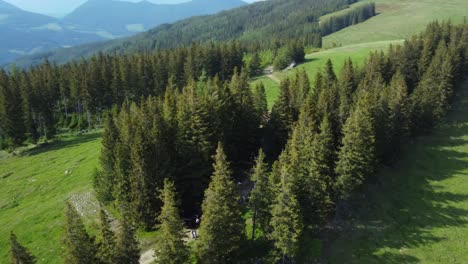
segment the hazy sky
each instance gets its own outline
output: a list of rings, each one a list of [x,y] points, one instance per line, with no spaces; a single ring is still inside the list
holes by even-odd
[[[55,15],[62,14],[66,14],[70,12],[80,5],[88,0],[3,0],[15,5],[25,10],[38,13]],[[148,0],[151,2],[157,3],[172,4],[190,1],[188,0]],[[138,2],[142,0],[123,0],[125,1],[134,2]],[[244,0],[247,2],[253,2],[257,0]]]

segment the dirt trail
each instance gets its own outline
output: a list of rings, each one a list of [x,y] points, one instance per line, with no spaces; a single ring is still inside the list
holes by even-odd
[[[272,74],[270,74],[266,75],[266,76],[275,82],[279,84],[281,83],[279,82],[281,82],[279,78],[278,78]]]

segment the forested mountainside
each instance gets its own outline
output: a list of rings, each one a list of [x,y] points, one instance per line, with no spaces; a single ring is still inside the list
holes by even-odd
[[[46,63],[29,71],[3,72],[0,77],[0,121],[4,143],[19,144],[26,139],[49,138],[56,129],[80,118],[89,128],[106,120],[99,169],[94,178],[94,186],[101,202],[119,210],[121,227],[115,236],[103,211],[97,240],[87,232],[75,208],[67,204],[64,255],[66,262],[85,263],[136,263],[140,257],[134,227],[151,230],[157,226],[161,232],[154,247],[158,260],[172,260],[176,263],[186,263],[189,255],[198,263],[238,263],[262,260],[268,263],[289,263],[301,258],[304,234],[314,227],[320,227],[333,215],[336,203],[355,193],[378,169],[380,165],[391,163],[399,157],[400,146],[412,138],[428,131],[438,124],[450,107],[458,83],[464,79],[468,63],[468,26],[434,22],[427,27],[426,32],[406,41],[403,45],[391,46],[387,53],[373,53],[362,66],[356,67],[351,60],[346,61],[342,71],[337,76],[330,61],[312,85],[304,72],[281,82],[279,98],[270,112],[266,106],[265,89],[261,85],[251,89],[241,58],[242,49],[239,43],[192,46],[196,54],[207,54],[199,63],[187,63],[190,49],[184,48],[153,54],[98,56],[93,60],[57,66]],[[190,248],[183,241],[181,220],[174,197],[180,197],[182,214],[201,215],[199,238]],[[243,209],[253,213],[253,238],[265,250],[256,250],[246,239]],[[234,183],[249,178],[254,184],[250,196],[242,202]],[[163,83],[158,91],[153,85],[159,81]],[[201,75],[191,75],[196,68]],[[115,101],[103,103],[108,98]]]
[[[186,3],[159,5],[144,1],[138,3],[110,0],[89,0],[70,14],[63,18],[56,18],[25,11],[17,7],[0,0],[0,33],[6,41],[0,42],[0,65],[9,63],[23,56],[41,53],[55,49],[70,47],[83,44],[125,37],[139,33],[165,23],[173,22],[194,16],[213,14],[220,11],[246,5],[244,1],[238,0],[219,1],[215,0],[195,0]]]
[[[180,21],[173,24],[167,24],[159,26],[149,31],[130,38],[58,50],[43,54],[26,57],[17,61],[17,65],[22,67],[43,62],[44,58],[48,58],[51,62],[63,63],[72,59],[87,58],[98,52],[111,53],[130,53],[191,45],[192,42],[203,43],[211,41],[222,41],[237,40],[244,44],[266,47],[275,47],[291,39],[301,39],[304,44],[320,47],[321,45],[319,20],[320,16],[343,9],[357,0],[270,0],[256,3],[220,13],[215,15],[196,17]]]

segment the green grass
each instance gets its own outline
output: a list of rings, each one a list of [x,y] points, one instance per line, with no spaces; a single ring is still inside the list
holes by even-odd
[[[66,200],[70,198],[74,201],[80,201],[84,207],[84,217],[90,217],[94,204],[92,193],[92,174],[97,164],[100,146],[100,133],[94,133],[77,137],[69,135],[61,137],[56,141],[46,146],[38,147],[25,151],[19,156],[6,155],[3,151],[0,155],[0,263],[4,263],[8,258],[9,244],[8,237],[9,231],[14,231],[17,235],[20,242],[27,246],[38,259],[38,263],[61,263],[63,226],[64,204]],[[70,170],[69,174],[65,174],[66,170]],[[90,222],[94,219],[86,219]]]
[[[284,78],[286,76],[294,76],[297,71],[305,70],[309,76],[309,78],[313,81],[317,72],[323,70],[328,58],[332,61],[336,73],[339,74],[346,59],[351,58],[355,66],[358,65],[362,65],[365,60],[372,51],[386,51],[391,44],[397,44],[402,43],[402,40],[398,40],[394,41],[383,41],[359,44],[336,48],[314,53],[310,54],[306,56],[306,62],[300,65],[290,72],[278,74],[279,78]]]
[[[325,255],[334,263],[467,263],[468,257],[468,118],[468,81],[465,88],[446,121],[431,134],[418,139],[413,143],[408,145],[402,160],[392,168],[386,168],[365,190],[365,197],[357,198],[354,202],[353,214],[340,225],[344,230],[337,234],[337,238],[328,245]]]
[[[271,108],[278,97],[279,95],[279,84],[266,76],[263,76],[252,79],[251,82],[252,87],[260,83],[263,83],[265,87],[267,100],[269,109],[271,109]]]
[[[346,45],[387,40],[394,40],[405,39],[424,30],[427,24],[435,20],[450,20],[455,23],[459,23],[463,21],[464,17],[468,16],[468,1],[464,0],[364,0],[368,2],[372,1],[376,3],[376,7],[378,15],[364,22],[344,29],[328,36],[324,37],[324,47],[331,47],[334,43],[338,45]]]

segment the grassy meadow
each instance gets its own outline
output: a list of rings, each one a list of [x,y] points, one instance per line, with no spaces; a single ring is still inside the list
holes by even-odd
[[[344,29],[325,37],[323,41],[324,47],[343,46],[353,44],[363,43],[388,40],[398,40],[407,38],[424,30],[427,24],[435,20],[450,20],[455,23],[463,22],[464,18],[468,16],[468,1],[464,0],[364,0],[370,2],[375,2],[378,15],[364,22]]]
[[[55,264],[61,262],[62,247],[61,242],[63,231],[65,200],[70,199],[85,217],[90,216],[96,208],[96,202],[92,193],[92,174],[97,165],[100,146],[100,133],[79,136],[67,135],[61,136],[58,140],[47,145],[26,150],[15,156],[4,152],[0,152],[0,263],[5,263],[8,258],[10,231],[14,231],[21,243],[28,247],[36,256],[39,263]],[[85,218],[89,221],[94,219]]]

